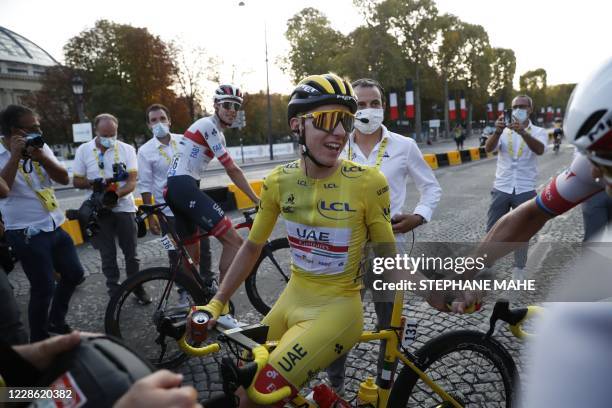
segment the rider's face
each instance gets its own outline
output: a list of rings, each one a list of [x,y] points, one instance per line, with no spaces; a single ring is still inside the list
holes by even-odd
[[[235,119],[240,106],[239,104],[232,102],[226,101],[224,102],[218,102],[214,104],[215,110],[217,114],[222,120],[224,122],[229,123],[233,123]],[[224,106],[227,105],[228,107]]]
[[[328,166],[334,166],[348,139],[348,133],[344,128],[341,122],[330,132],[318,129],[314,127],[312,118],[291,118],[291,128],[296,129],[299,127],[304,126],[302,131],[304,132],[306,145],[311,154],[322,164]],[[350,112],[347,107],[340,105],[325,105],[318,107],[309,113],[316,111],[341,111]]]

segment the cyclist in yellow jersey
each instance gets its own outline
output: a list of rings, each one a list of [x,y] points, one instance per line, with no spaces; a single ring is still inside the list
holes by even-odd
[[[242,245],[215,297],[209,304],[199,308],[209,311],[216,319],[231,296],[249,274],[273,228],[279,215],[284,219],[292,254],[292,276],[286,288],[262,323],[269,325],[268,340],[279,340],[278,346],[270,355],[269,363],[255,380],[257,391],[268,393],[285,385],[291,386],[295,393],[315,373],[349,350],[357,342],[363,327],[359,266],[366,240],[381,243],[394,243],[394,237],[389,218],[389,189],[385,178],[377,168],[364,167],[338,158],[353,128],[357,103],[349,82],[333,74],[309,76],[300,82],[291,95],[288,110],[289,126],[298,135],[301,148],[301,160],[275,168],[265,181],[257,216],[247,241]],[[249,404],[243,397],[242,404]]]

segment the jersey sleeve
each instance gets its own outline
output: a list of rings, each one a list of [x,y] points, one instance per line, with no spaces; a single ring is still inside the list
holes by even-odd
[[[152,154],[147,154],[145,145],[139,149],[137,156],[138,164],[138,188],[141,193],[151,193],[153,190],[153,175],[152,162],[147,160],[147,156],[152,156]]]
[[[129,145],[127,145],[126,152],[126,163],[127,171],[130,172],[137,172],[138,170],[138,161],[137,159],[136,152],[133,146]]]
[[[248,237],[249,241],[258,244],[262,244],[266,242],[274,227],[280,211],[280,199],[278,177],[278,171],[273,171],[264,181],[262,188],[258,210],[253,226]]]
[[[380,243],[391,243],[395,241],[390,221],[390,203],[389,186],[385,177],[378,169],[370,168],[371,174],[369,178],[368,183],[365,187],[366,193],[364,194],[366,207],[365,216],[366,223],[369,233],[370,241]]]
[[[185,132],[184,137],[204,146],[209,150],[203,154],[207,154],[211,157],[216,157],[222,165],[226,168],[232,165],[233,163],[231,156],[227,150],[224,143],[223,135],[208,118],[204,118],[195,123]]]
[[[539,208],[550,215],[555,216],[562,214],[566,212],[589,198],[593,195],[603,190],[604,186],[600,183],[595,182],[591,174],[592,166],[586,158],[580,155],[575,157],[569,168],[562,173],[552,179],[537,196],[536,201]]]
[[[88,144],[83,144],[77,148],[74,159],[73,166],[73,176],[82,177],[86,177],[87,171],[84,154],[84,150]]]

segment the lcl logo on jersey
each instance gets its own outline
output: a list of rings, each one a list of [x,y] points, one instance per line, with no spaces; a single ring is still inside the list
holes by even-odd
[[[216,152],[220,151],[222,148],[222,144],[220,143],[215,145],[212,148],[213,151]]]
[[[317,206],[317,210],[321,216],[328,219],[337,220],[345,220],[350,218],[354,216],[357,211],[351,207],[349,202],[329,202],[324,200],[320,200]]]
[[[291,173],[295,171],[299,168],[299,162],[296,161],[294,162],[289,163],[282,168],[283,173],[287,174]]]
[[[391,219],[390,216],[391,213],[389,205],[383,209],[383,215],[386,220],[390,222]]]
[[[356,178],[361,177],[366,170],[365,168],[360,166],[354,165],[343,165],[341,170],[341,174],[346,177],[349,178]]]

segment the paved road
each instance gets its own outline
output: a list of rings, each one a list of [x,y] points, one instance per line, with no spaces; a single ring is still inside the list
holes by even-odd
[[[436,175],[443,189],[443,196],[432,221],[417,230],[416,241],[476,242],[483,237],[489,200],[489,194],[495,171],[495,159],[438,169]],[[103,331],[103,316],[107,301],[98,253],[86,244],[78,249],[81,260],[90,275],[85,283],[76,290],[67,320],[72,326],[84,330]],[[452,329],[465,328],[487,329],[490,305],[485,304],[483,312],[468,316],[457,316],[438,313],[419,300],[413,298],[405,304],[404,313],[418,320],[418,335],[413,345],[415,350],[434,336]],[[185,375],[186,382],[193,384],[199,390],[201,398],[206,398],[213,392],[221,389],[217,366],[212,358],[192,358],[177,370]],[[545,241],[579,242],[582,237],[582,220],[580,212],[576,210],[549,223],[537,239],[538,242]],[[350,380],[347,389],[354,390],[365,375],[374,375],[377,345],[361,344],[352,352],[348,363],[347,374]],[[539,251],[537,242],[532,248],[531,265],[536,265],[530,274],[544,280],[554,280],[564,262],[570,255],[558,249]],[[558,172],[571,161],[572,150],[566,147],[557,157],[548,152],[540,161],[539,185]],[[167,264],[165,253],[157,241],[148,236],[140,240],[139,252],[143,268]],[[499,328],[496,336],[510,351],[522,372],[528,364],[523,344],[513,339],[505,328]],[[17,298],[25,319],[29,285],[19,266],[9,277],[15,288]],[[261,318],[250,306],[242,288],[234,298],[240,320],[255,322]],[[372,328],[375,320],[372,303],[366,301],[365,312],[366,327]],[[409,184],[409,197],[405,207],[405,211],[411,211],[416,203],[414,184]],[[273,237],[283,236],[280,222],[273,232]],[[218,259],[219,245],[213,241],[214,258]],[[248,177],[268,170],[255,169],[248,172]],[[530,302],[529,296],[515,299],[522,302]],[[486,400],[488,391],[484,389],[481,397]],[[119,266],[124,267],[122,259]]]

